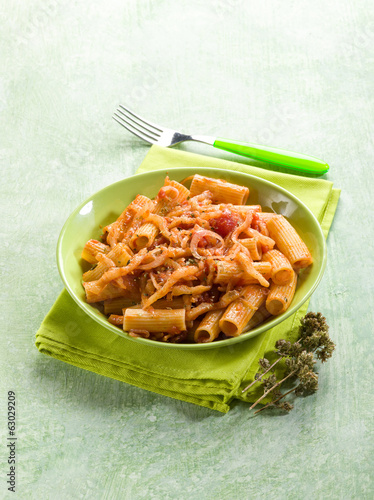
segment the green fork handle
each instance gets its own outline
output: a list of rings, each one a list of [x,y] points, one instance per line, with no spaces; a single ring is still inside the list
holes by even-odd
[[[233,141],[218,138],[214,141],[213,146],[220,149],[248,157],[265,162],[276,164],[298,171],[318,175],[324,175],[329,169],[328,164],[317,158],[310,156],[271,147]]]

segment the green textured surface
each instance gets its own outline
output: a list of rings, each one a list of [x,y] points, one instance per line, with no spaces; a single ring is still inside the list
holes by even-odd
[[[17,393],[17,494],[8,497],[24,499],[284,499],[370,499],[374,496],[373,469],[373,274],[373,113],[374,34],[371,2],[360,0],[266,2],[237,0],[70,2],[54,1],[2,2],[0,44],[0,113],[1,209],[2,337],[0,385],[1,459],[5,458],[5,392],[11,388]],[[190,132],[221,136],[298,151],[325,159],[331,168],[326,177],[343,190],[328,242],[329,261],[322,283],[312,298],[310,310],[321,310],[328,318],[338,349],[332,360],[321,369],[320,391],[314,396],[299,400],[289,416],[263,415],[253,419],[245,403],[238,403],[227,415],[150,393],[73,367],[41,355],[34,346],[34,334],[62,287],[55,262],[55,249],[60,228],[73,209],[95,191],[136,171],[149,147],[121,129],[110,117],[119,102],[127,103],[151,120]],[[239,161],[239,157],[200,145],[185,144],[180,148]],[[6,497],[5,473],[1,474],[0,497]]]

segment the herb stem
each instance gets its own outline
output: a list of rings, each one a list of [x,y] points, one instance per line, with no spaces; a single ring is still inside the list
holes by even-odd
[[[271,370],[282,358],[283,357],[279,357],[269,368],[256,379],[245,388],[242,391],[243,394],[245,392],[250,388],[257,382],[261,380],[263,376]]]
[[[270,406],[274,405],[274,404],[289,394],[295,391],[297,387],[295,387],[284,394],[280,396],[280,397],[275,400],[270,402],[267,404],[262,408],[254,412],[254,414],[256,414],[264,410]]]
[[[252,409],[263,399],[272,391],[277,387],[282,384],[282,383],[293,375],[297,372],[297,370],[293,370],[292,372],[276,384],[273,386],[260,397],[250,408],[251,409]]]
[[[328,334],[329,329],[325,317],[320,313],[310,312],[300,319],[299,338],[295,343],[282,339],[276,340],[274,354],[279,358],[272,364],[267,357],[258,360],[260,368],[254,379],[242,392],[249,390],[258,380],[263,387],[263,395],[249,407],[253,410],[260,402],[263,406],[253,413],[256,414],[268,408],[277,408],[289,413],[295,406],[286,400],[286,396],[292,393],[296,396],[301,396],[314,393],[318,390],[318,374],[315,370],[314,366],[317,360],[324,362],[330,359],[336,346]],[[274,367],[281,359],[286,359],[286,371],[278,378]],[[285,389],[284,395],[280,385],[288,379],[292,380],[292,389]],[[267,395],[268,402],[262,402]],[[268,373],[268,377],[263,376]],[[277,380],[284,377],[281,381]]]

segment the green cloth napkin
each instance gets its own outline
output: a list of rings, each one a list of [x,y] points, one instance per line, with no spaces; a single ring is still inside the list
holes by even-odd
[[[229,411],[232,400],[239,399],[250,402],[258,398],[260,389],[257,384],[245,394],[241,394],[241,390],[252,381],[258,368],[257,360],[273,349],[277,339],[286,338],[293,341],[297,338],[299,319],[307,312],[307,303],[293,315],[279,325],[256,337],[232,346],[200,351],[191,351],[162,348],[155,346],[144,346],[108,331],[86,315],[64,289],[48,314],[36,335],[36,345],[40,352],[76,366],[167,396],[224,412]],[[269,171],[247,165],[170,149],[153,146],[137,172],[182,166],[201,167],[212,167],[246,172],[271,181],[287,189],[303,201],[313,212],[320,222],[326,236],[331,225],[341,191],[333,188],[332,183],[324,180]]]

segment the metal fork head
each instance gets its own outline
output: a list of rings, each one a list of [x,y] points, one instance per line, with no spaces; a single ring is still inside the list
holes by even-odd
[[[194,140],[191,136],[152,123],[131,111],[123,105],[119,105],[119,107],[112,118],[129,131],[138,137],[149,143],[166,147],[173,146],[187,140]]]

